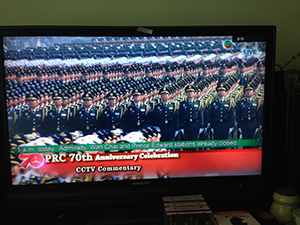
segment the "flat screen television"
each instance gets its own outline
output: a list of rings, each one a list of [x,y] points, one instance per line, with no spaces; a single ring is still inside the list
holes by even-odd
[[[9,209],[65,207],[78,209],[90,204],[97,208],[115,208],[115,202],[122,202],[122,207],[164,196],[192,193],[217,193],[240,190],[246,187],[259,187],[270,182],[270,148],[272,81],[274,67],[276,30],[274,26],[135,27],[29,27],[1,27],[0,39],[1,103],[1,169],[4,206]]]

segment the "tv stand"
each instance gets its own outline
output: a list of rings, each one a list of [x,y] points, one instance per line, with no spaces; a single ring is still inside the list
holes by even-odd
[[[102,225],[106,224],[115,225],[138,225],[142,224],[149,225],[164,225],[164,210],[162,196],[153,196],[153,195],[147,198],[133,199],[128,198],[115,202],[108,199],[98,199],[99,205],[91,204],[87,201],[79,202],[74,200],[74,206],[79,205],[78,210],[68,209],[68,207],[63,207],[54,211],[48,211],[54,207],[50,207],[42,210],[30,212],[26,211],[26,207],[21,211],[14,211],[12,210],[5,212],[5,217],[2,219],[9,220],[11,224],[26,224],[35,221],[40,221],[44,224],[49,224],[54,225],[58,224],[87,225]],[[210,208],[213,212],[224,211],[229,211],[246,210],[263,225],[281,225],[274,220],[270,222],[266,222],[259,217],[259,213],[264,212],[269,212],[273,200],[271,191],[260,192],[247,190],[249,191],[240,193],[231,191],[225,191],[221,193],[203,193],[203,195]],[[202,194],[200,193],[186,193],[189,194]]]

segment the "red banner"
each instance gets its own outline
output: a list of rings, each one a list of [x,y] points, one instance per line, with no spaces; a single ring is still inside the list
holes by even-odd
[[[40,174],[51,174],[51,176],[61,177],[65,178],[70,176],[99,178],[110,175],[122,179],[125,177],[135,176],[148,179],[162,177],[184,177],[207,176],[244,175],[256,175],[261,173],[262,149],[233,149],[231,150],[220,150],[184,151],[172,151],[150,152],[136,151],[128,153],[100,153],[91,152],[79,153],[39,154],[22,154],[18,157],[23,160],[21,167],[31,169]]]

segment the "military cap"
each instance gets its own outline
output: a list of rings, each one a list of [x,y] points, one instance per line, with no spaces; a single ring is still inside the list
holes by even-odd
[[[83,137],[83,132],[79,130],[75,130],[77,131],[71,132],[72,138],[72,140],[75,140],[80,137]]]
[[[166,87],[162,87],[164,88],[160,89],[159,93],[160,95],[165,94],[169,94],[170,93],[168,88]]]
[[[107,95],[107,99],[117,99],[117,94],[115,92],[111,92]]]
[[[146,128],[148,127],[141,129],[142,134],[144,135],[145,139],[152,138],[154,136],[154,132],[148,129]]]
[[[63,99],[70,99],[71,98],[71,94],[67,92],[64,92],[62,95]]]
[[[124,131],[122,129],[118,128],[114,130],[111,130],[112,134],[113,132],[114,137],[119,137],[124,134]]]
[[[38,77],[44,76],[46,74],[44,73],[41,71],[40,70],[37,74]]]
[[[147,129],[152,131],[153,132],[153,136],[158,136],[159,133],[160,135],[161,131],[160,127],[156,126],[154,126],[150,125],[150,127],[149,125]]]
[[[144,127],[146,128],[141,129],[141,131],[143,134],[145,138],[150,138],[154,136],[154,132],[151,128],[150,130],[149,127]]]
[[[142,95],[142,91],[139,89],[134,89],[132,93],[133,96],[138,95]]]
[[[60,70],[58,73],[59,76],[63,76],[64,75],[64,71]]]
[[[64,142],[70,142],[72,139],[72,134],[69,132],[65,130],[61,130],[63,131],[60,131],[59,135],[61,136]]]
[[[22,96],[21,95],[18,91],[14,90],[14,94],[13,92],[12,96],[14,99],[18,99]]]
[[[21,133],[16,133],[12,138],[11,136],[11,140],[17,144],[17,145],[24,144],[27,142],[25,135]]]
[[[22,144],[26,144],[24,143],[26,142],[15,139],[10,139],[9,143],[11,148],[11,149],[15,149],[17,147]]]
[[[16,77],[23,77],[25,75],[23,74],[20,72],[19,71],[16,75]]]
[[[111,140],[113,137],[113,133],[108,129],[101,129],[102,134],[105,136],[106,140],[109,140],[107,139]]]
[[[27,93],[26,100],[38,100],[38,95],[34,93],[29,93],[28,95]]]
[[[57,100],[62,99],[62,95],[59,93],[57,92],[53,94],[52,97],[53,100]]]
[[[224,83],[220,83],[222,84],[218,84],[217,87],[217,91],[222,90],[226,91],[226,87],[225,87]]]
[[[36,139],[41,137],[41,134],[37,132],[32,132],[34,133],[26,134],[24,135],[26,139],[26,142],[30,142],[31,141],[36,140]]]
[[[247,84],[244,88],[244,91],[249,90],[254,90],[253,86],[251,84]]]
[[[89,91],[88,91],[84,93],[82,97],[83,100],[92,100],[94,98],[93,94]]]
[[[10,163],[14,165],[20,165],[21,164],[21,160],[14,154],[10,154]]]
[[[64,144],[63,138],[62,138],[59,134],[56,133],[52,134],[46,137],[52,140],[55,144],[59,145]]]
[[[97,137],[100,141],[102,143],[106,141],[107,139],[103,134],[97,133],[93,133],[92,135]]]
[[[89,134],[95,135],[99,137],[101,137],[101,139],[106,140],[105,137],[105,132],[101,129],[97,130],[96,130]]]
[[[193,85],[189,85],[185,88],[185,92],[192,92],[190,91],[195,92],[195,87]]]

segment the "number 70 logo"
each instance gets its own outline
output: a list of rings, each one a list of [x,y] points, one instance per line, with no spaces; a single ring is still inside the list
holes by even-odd
[[[28,168],[26,167],[30,166],[34,168],[39,168],[43,166],[45,161],[43,156],[39,154],[25,154],[21,153],[19,156],[19,159],[23,160],[20,165],[20,168]]]

